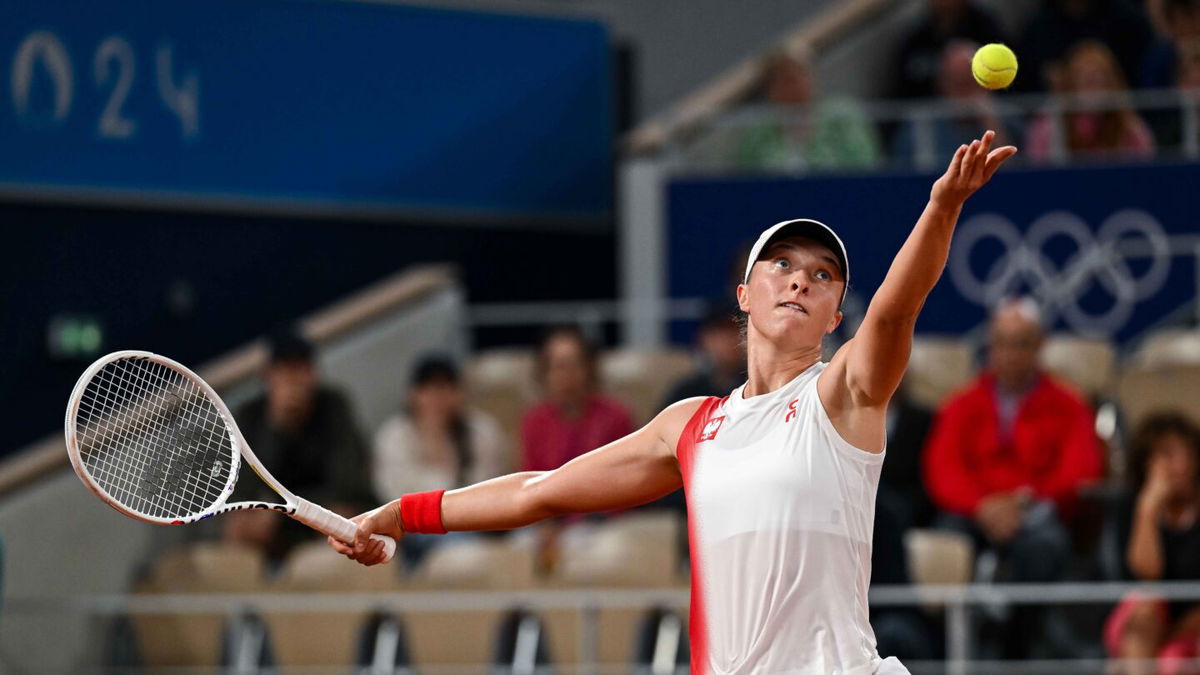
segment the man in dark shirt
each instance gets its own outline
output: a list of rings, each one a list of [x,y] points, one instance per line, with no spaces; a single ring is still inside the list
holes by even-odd
[[[270,337],[270,362],[264,373],[264,394],[233,413],[247,442],[268,470],[290,491],[344,515],[352,515],[370,507],[375,500],[366,487],[370,485],[366,472],[367,453],[347,400],[340,393],[319,384],[312,344],[296,331],[285,331]],[[258,546],[271,557],[282,557],[294,544],[315,534],[303,525],[267,512],[239,512],[227,515],[225,538]],[[276,501],[278,497],[245,465],[231,502],[246,500]]]

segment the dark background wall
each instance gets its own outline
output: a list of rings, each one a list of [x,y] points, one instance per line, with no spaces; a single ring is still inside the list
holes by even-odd
[[[104,330],[104,351],[126,348],[153,349],[189,364],[200,362],[412,264],[432,261],[458,263],[471,301],[611,298],[616,294],[614,238],[610,227],[543,224],[533,230],[489,223],[374,222],[51,206],[23,203],[0,204],[0,217],[8,224],[0,277],[0,407],[21,413],[5,416],[10,432],[0,444],[0,454],[9,452],[57,428],[71,387],[86,361],[52,359],[46,345],[48,324],[54,316],[80,315],[98,318]],[[532,331],[481,332],[475,343],[482,346],[501,340],[533,339]]]

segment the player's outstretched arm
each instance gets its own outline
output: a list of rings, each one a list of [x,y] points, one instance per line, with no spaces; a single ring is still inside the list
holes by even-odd
[[[988,130],[981,138],[958,148],[945,173],[933,184],[929,201],[911,233],[896,256],[882,284],[873,298],[855,337],[844,346],[843,362],[848,393],[858,405],[885,405],[896,390],[907,366],[916,319],[929,293],[938,280],[947,261],[952,236],[964,202],[993,176],[1000,166],[1018,151],[1013,145],[992,149],[995,133]]]
[[[689,399],[670,406],[643,428],[623,438],[577,458],[553,471],[515,473],[444,493],[440,505],[440,524],[448,531],[472,531],[514,529],[562,514],[611,511],[633,507],[664,496],[683,485],[674,450],[682,430],[703,399]],[[396,500],[354,518],[359,527],[354,546],[349,546],[330,538],[328,543],[339,552],[368,566],[382,561],[382,548],[369,535],[381,532],[399,540],[405,533],[401,512],[401,500]]]

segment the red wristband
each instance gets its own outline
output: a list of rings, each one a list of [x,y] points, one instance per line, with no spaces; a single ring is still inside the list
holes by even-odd
[[[442,523],[441,512],[441,502],[445,490],[432,491],[406,494],[401,497],[400,514],[402,527],[406,533],[433,534],[447,534],[446,530]]]

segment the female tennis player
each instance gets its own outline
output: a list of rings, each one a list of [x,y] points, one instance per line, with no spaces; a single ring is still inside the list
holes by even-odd
[[[991,150],[995,132],[958,149],[944,174],[934,183],[926,208],[894,260],[856,333],[826,364],[820,361],[823,337],[839,325],[849,272],[844,245],[831,228],[806,218],[779,223],[763,232],[751,251],[736,298],[747,319],[748,381],[724,398],[692,398],[673,404],[640,430],[550,471],[516,473],[452,491],[409,494],[358,517],[359,528],[353,547],[331,539],[334,549],[366,565],[383,561],[382,547],[368,535],[516,528],[562,514],[623,509],[654,500],[682,486],[686,489],[692,566],[691,655],[694,673],[800,673],[816,675],[909,672],[895,658],[880,659],[869,622],[867,601],[875,495],[884,454],[886,408],[905,371],[917,316],[944,266],[962,204],[1017,150],[1012,145]]]

